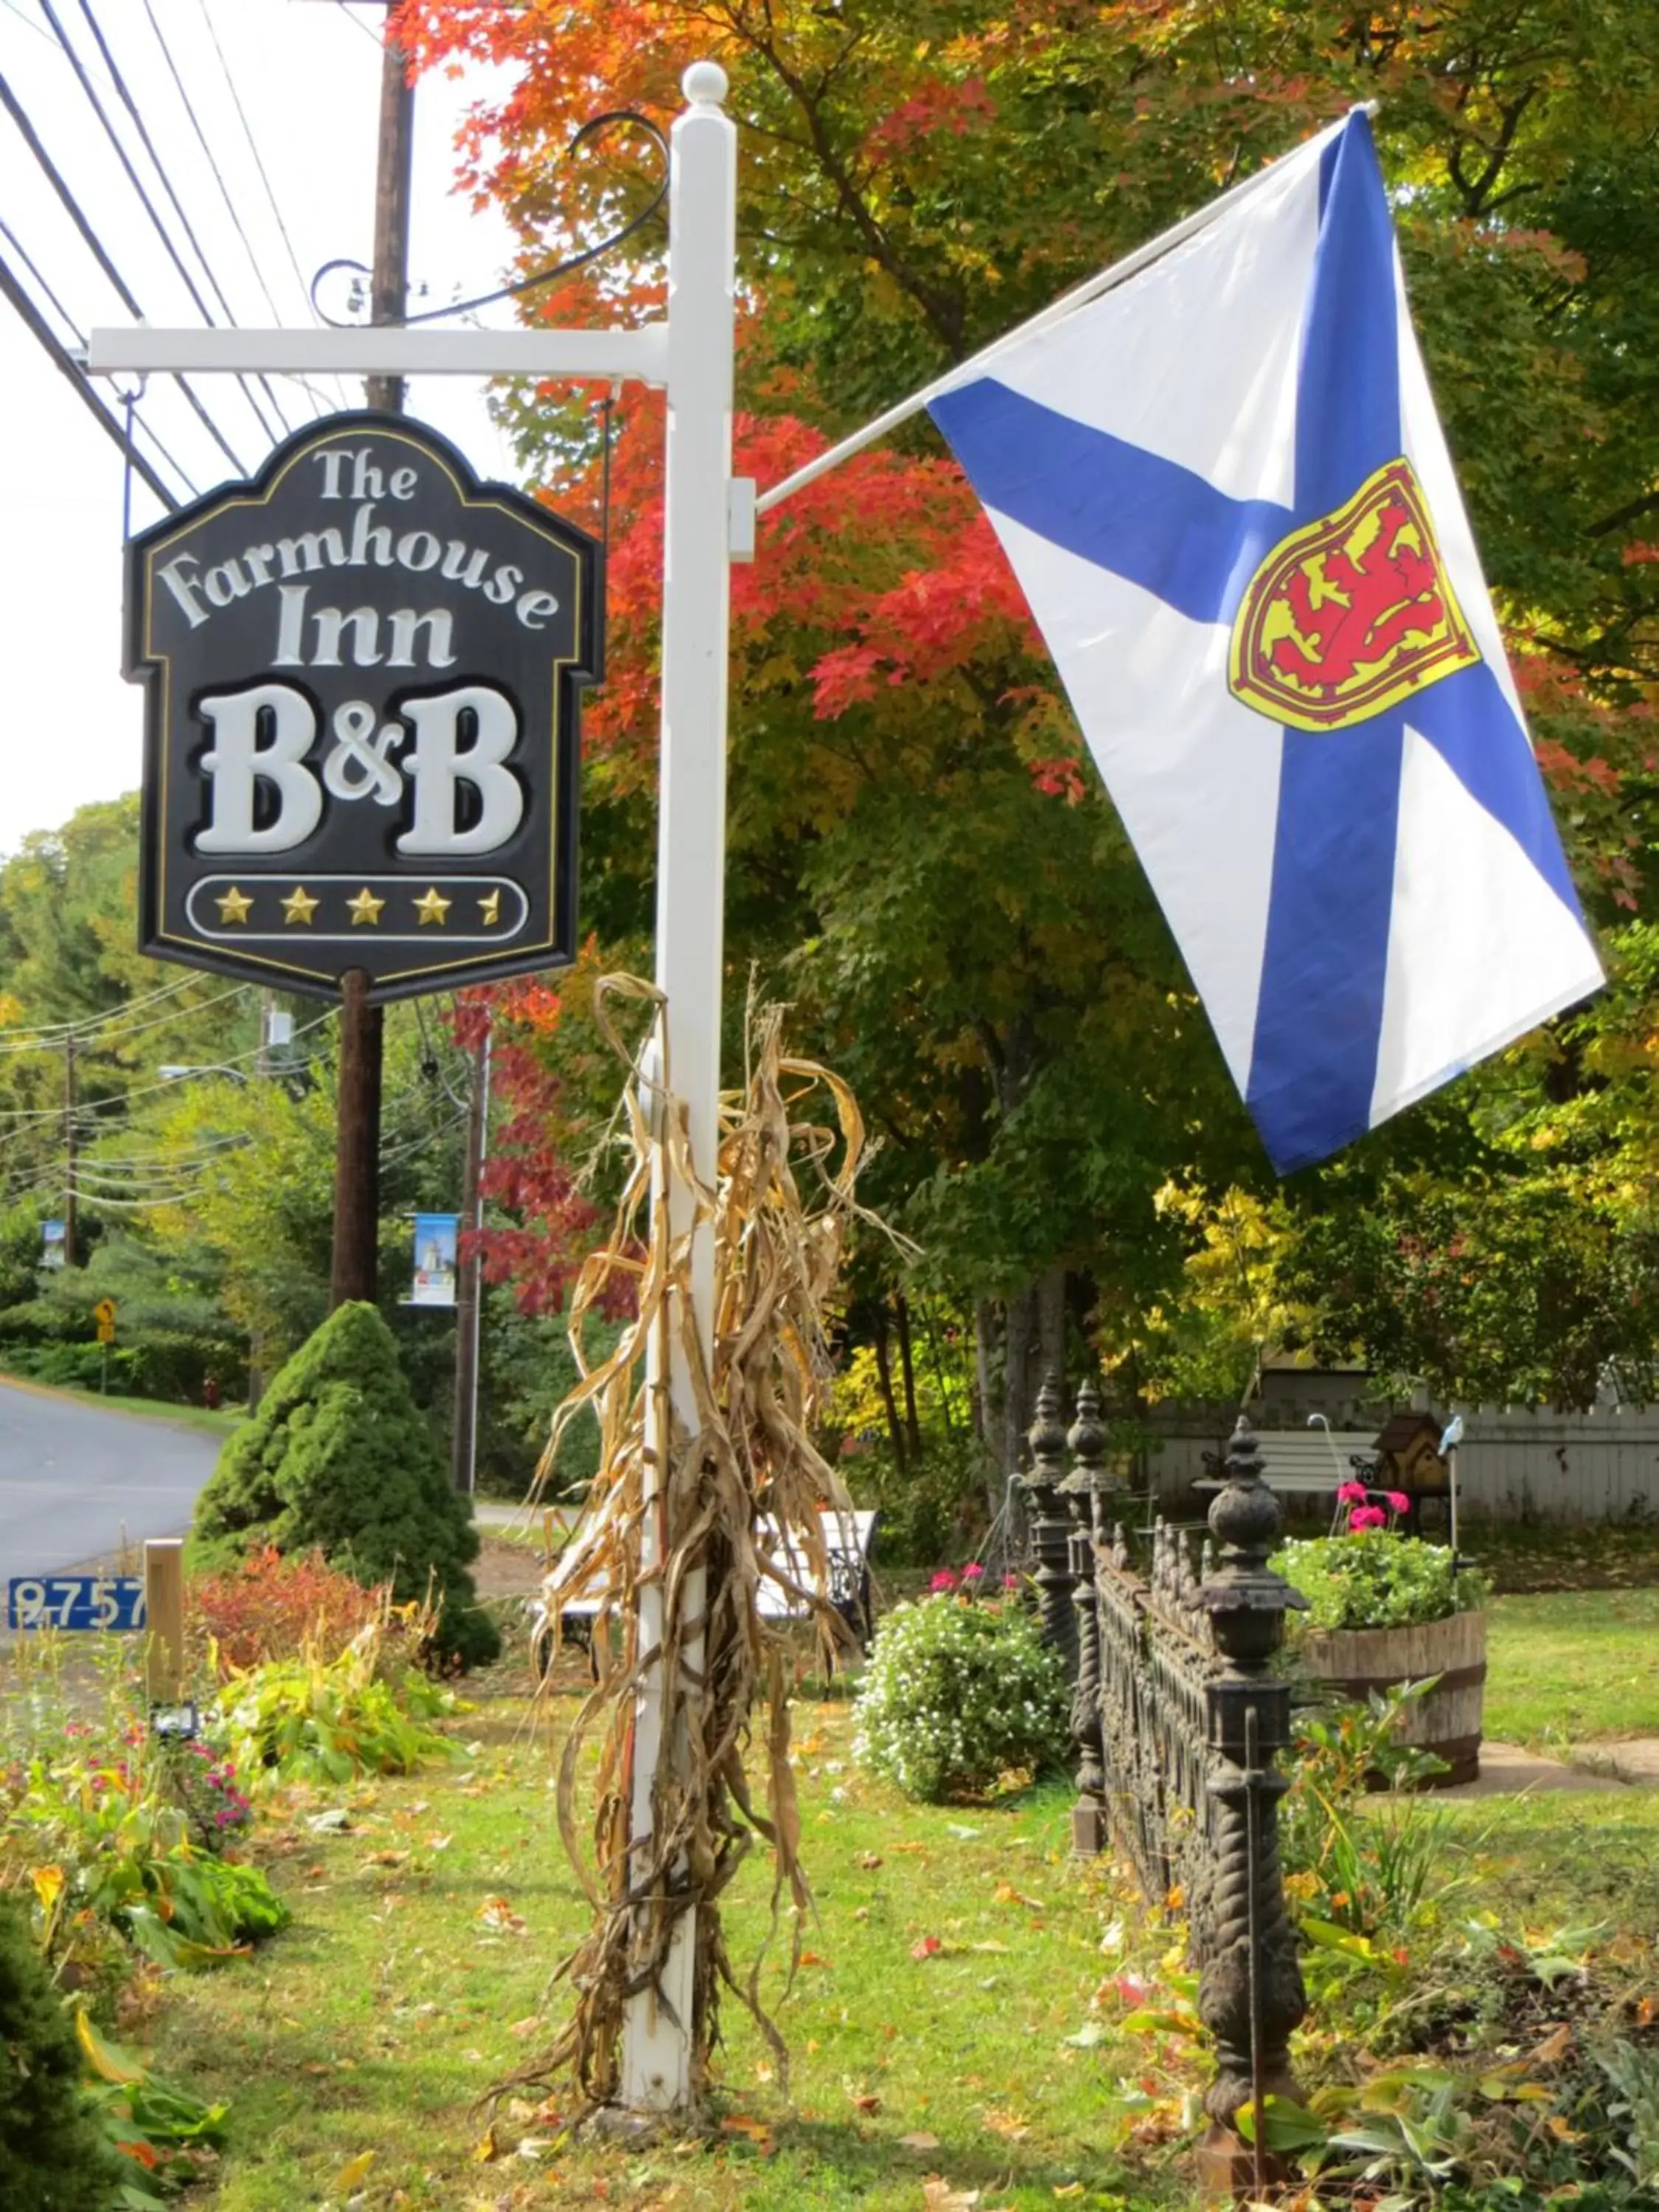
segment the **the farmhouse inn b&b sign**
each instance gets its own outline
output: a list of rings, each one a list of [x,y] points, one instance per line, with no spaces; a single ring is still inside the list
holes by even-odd
[[[378,999],[566,962],[574,954],[577,724],[580,689],[602,672],[602,582],[594,541],[516,492],[477,481],[448,443],[408,419],[364,413],[331,417],[283,445],[253,483],[227,485],[136,538],[128,551],[126,675],[147,686],[142,941],[150,954],[331,995],[346,970],[362,969]]]

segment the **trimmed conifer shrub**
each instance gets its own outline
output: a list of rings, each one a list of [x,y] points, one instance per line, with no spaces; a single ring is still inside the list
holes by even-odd
[[[0,1898],[0,2203],[10,2212],[104,2212],[117,2203],[124,2162],[110,2143],[83,2088],[83,2069],[73,2027],[32,1940],[21,1911]]]
[[[220,1564],[268,1544],[289,1555],[319,1549],[329,1564],[368,1585],[389,1583],[398,1602],[423,1598],[432,1580],[442,1601],[440,1648],[465,1664],[483,1663],[500,1650],[495,1626],[477,1607],[468,1565],[479,1549],[468,1503],[453,1492],[424,1419],[413,1401],[390,1330],[373,1304],[354,1301],[337,1307],[277,1374],[262,1397],[258,1413],[228,1439],[196,1507],[194,1556],[201,1564]]]

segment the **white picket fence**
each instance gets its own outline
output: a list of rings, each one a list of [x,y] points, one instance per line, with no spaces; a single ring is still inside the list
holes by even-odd
[[[1548,1521],[1571,1523],[1642,1519],[1659,1513],[1659,1407],[1609,1407],[1570,1414],[1549,1408],[1452,1407],[1464,1415],[1464,1436],[1457,1460],[1461,1509],[1471,1519]],[[1365,1378],[1355,1376],[1351,1391],[1273,1389],[1254,1416],[1263,1428],[1302,1427],[1310,1412],[1325,1413],[1337,1453],[1346,1467],[1348,1453],[1369,1448],[1389,1408],[1366,1403],[1360,1395]],[[1223,1449],[1231,1423],[1224,1415],[1158,1409],[1150,1424],[1158,1442],[1146,1460],[1151,1485],[1162,1501],[1174,1501],[1206,1472],[1201,1454]],[[1274,1376],[1274,1386],[1293,1379]]]

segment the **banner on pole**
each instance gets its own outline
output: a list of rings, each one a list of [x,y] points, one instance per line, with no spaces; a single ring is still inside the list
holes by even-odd
[[[255,480],[225,486],[138,536],[128,549],[126,674],[147,690],[141,945],[154,956],[331,997],[347,969],[366,970],[376,1000],[568,963],[575,951],[575,817],[579,693],[603,672],[600,549],[583,532],[508,487],[480,483],[447,441],[409,419],[363,412],[329,417],[281,446]]]
[[[40,1266],[46,1268],[62,1268],[66,1263],[66,1228],[64,1220],[46,1220],[42,1224],[42,1246],[40,1261]]]
[[[426,1213],[415,1216],[414,1268],[410,1304],[429,1307],[453,1307],[457,1301],[457,1243],[459,1216],[451,1213]]]

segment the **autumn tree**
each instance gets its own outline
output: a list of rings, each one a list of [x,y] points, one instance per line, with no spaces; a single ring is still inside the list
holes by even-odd
[[[1455,0],[1445,9],[1147,5],[984,11],[643,0],[506,10],[473,0],[407,0],[399,33],[425,66],[465,53],[507,65],[511,90],[474,118],[467,174],[519,222],[528,270],[643,209],[650,166],[624,128],[568,164],[562,149],[597,108],[634,107],[665,126],[686,63],[711,53],[728,68],[740,133],[738,234],[744,292],[738,468],[765,483],[1361,99],[1375,99],[1418,322],[1580,880],[1597,920],[1613,931],[1642,896],[1652,787],[1645,722],[1654,668],[1659,420],[1653,264],[1659,238],[1659,18],[1582,9],[1569,0]],[[886,1140],[879,1196],[925,1236],[937,1273],[976,1305],[984,1379],[994,1336],[1004,1370],[1001,1458],[1023,1421],[1033,1357],[1054,1357],[1068,1301],[1115,1349],[1175,1285],[1197,1229],[1153,1200],[1173,1174],[1195,1188],[1265,1188],[1267,1172],[1115,816],[1099,792],[988,529],[920,421],[771,517],[754,568],[735,570],[728,939],[733,985],[751,962],[799,1006],[814,1047],[847,1069]],[[611,678],[589,722],[584,897],[602,941],[643,957],[649,931],[655,750],[655,607],[660,577],[659,425],[653,403],[629,398],[617,412],[611,484]],[[561,501],[596,500],[600,415],[586,398],[541,389],[507,403],[527,460]],[[610,321],[660,306],[660,231],[647,228],[592,272],[530,295],[533,317]],[[1492,1141],[1456,1101],[1367,1141],[1367,1175],[1427,1152],[1448,1183]],[[1510,1060],[1518,1079],[1583,1094],[1598,1082],[1565,1027]],[[1310,1218],[1344,1196],[1315,1173],[1297,1187]]]

